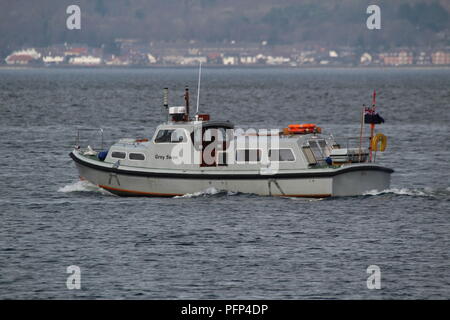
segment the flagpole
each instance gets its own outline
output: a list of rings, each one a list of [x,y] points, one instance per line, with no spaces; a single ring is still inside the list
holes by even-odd
[[[361,120],[360,135],[359,152],[359,162],[361,162],[362,144],[363,136],[364,124],[364,120],[365,108],[363,104],[361,115]]]
[[[199,66],[198,83],[197,99],[196,112],[196,116],[198,115],[199,109],[200,90],[201,80],[202,63],[200,61]]]
[[[370,137],[370,144],[369,148],[370,152],[370,162],[372,162],[372,142],[374,134],[375,126],[374,122],[373,124],[372,122],[370,125],[371,130]],[[374,88],[372,103],[372,107],[371,109],[373,113],[375,112],[376,98],[376,92]]]

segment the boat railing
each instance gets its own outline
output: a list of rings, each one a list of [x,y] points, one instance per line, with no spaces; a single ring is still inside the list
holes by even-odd
[[[370,137],[363,137],[362,140],[359,136],[357,137],[347,137],[337,137],[333,136],[333,139],[336,145],[337,145],[341,148],[347,148],[345,149],[356,148],[361,148],[361,150],[368,150],[370,141]]]
[[[336,156],[337,159],[333,158],[334,160],[339,159],[339,162],[345,161],[354,162],[360,163],[369,161],[369,147],[370,137],[363,137],[347,136],[345,137],[333,137],[332,142],[333,143],[332,148],[335,149],[345,149],[347,150],[345,155]]]
[[[77,128],[77,132],[75,144],[75,148],[81,148],[83,143],[83,147],[90,146],[94,150],[103,150],[104,146],[104,130],[101,128]]]

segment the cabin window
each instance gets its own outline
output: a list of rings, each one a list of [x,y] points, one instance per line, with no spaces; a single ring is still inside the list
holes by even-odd
[[[301,148],[306,158],[309,165],[312,165],[317,164],[317,161],[315,157],[313,152],[309,146],[305,146]]]
[[[154,141],[156,143],[176,143],[185,142],[186,140],[184,130],[180,129],[162,129],[164,130],[159,130],[156,137]]]
[[[121,152],[115,151],[113,152],[112,152],[111,156],[112,158],[125,159],[126,155],[126,153],[125,152]]]
[[[293,153],[291,149],[270,149],[269,152],[269,160],[271,161],[278,162],[291,161],[295,161],[295,158]]]
[[[327,145],[325,140],[317,140],[318,143],[321,148],[324,149]]]
[[[236,158],[237,162],[248,162],[246,163],[253,162],[259,162],[261,159],[261,150],[257,149],[243,149],[241,150],[236,150]]]
[[[141,153],[130,153],[129,155],[129,159],[132,160],[145,160],[145,155]]]
[[[330,147],[327,144],[325,140],[322,139],[317,141],[318,144],[321,149],[322,155],[323,153],[324,157],[327,157],[331,151]]]
[[[313,140],[309,140],[308,143],[310,147],[312,152],[313,152],[316,159],[320,159],[325,158],[324,154],[320,145],[319,141]]]

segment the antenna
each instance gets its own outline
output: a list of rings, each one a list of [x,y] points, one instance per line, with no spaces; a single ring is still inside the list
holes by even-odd
[[[167,110],[168,106],[168,89],[167,87],[163,89],[163,105]]]
[[[169,108],[168,103],[168,89],[166,86],[163,90],[163,104],[164,108],[168,111]],[[167,121],[169,121],[170,115],[169,117],[169,112],[167,116]]]
[[[202,67],[201,69],[202,64],[200,60],[199,68],[198,85],[197,99],[196,112],[196,116],[198,115],[199,107],[200,90],[201,80],[201,73]]]
[[[188,86],[185,86],[185,95],[184,95],[186,111],[186,121],[189,121],[190,110],[189,95],[189,90]]]

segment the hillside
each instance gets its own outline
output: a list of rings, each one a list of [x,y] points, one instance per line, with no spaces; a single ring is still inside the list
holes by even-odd
[[[328,45],[353,46],[375,48],[381,47],[386,48],[402,46],[441,46],[450,44],[450,5],[448,1],[408,0],[388,1],[344,0],[335,1],[309,0],[171,0],[41,0],[37,1],[21,0],[3,0],[0,15],[0,55],[23,45],[44,46],[55,43],[74,42],[96,45],[104,44],[111,45],[116,38],[137,38],[146,41],[185,41],[194,40],[211,43],[229,41],[256,43],[265,40],[272,44],[310,43]],[[82,12],[82,31],[70,31],[66,29],[66,7],[71,4],[80,5]],[[369,4],[378,4],[382,11],[382,29],[378,31],[371,31],[366,28],[365,23],[367,16],[366,9]]]

